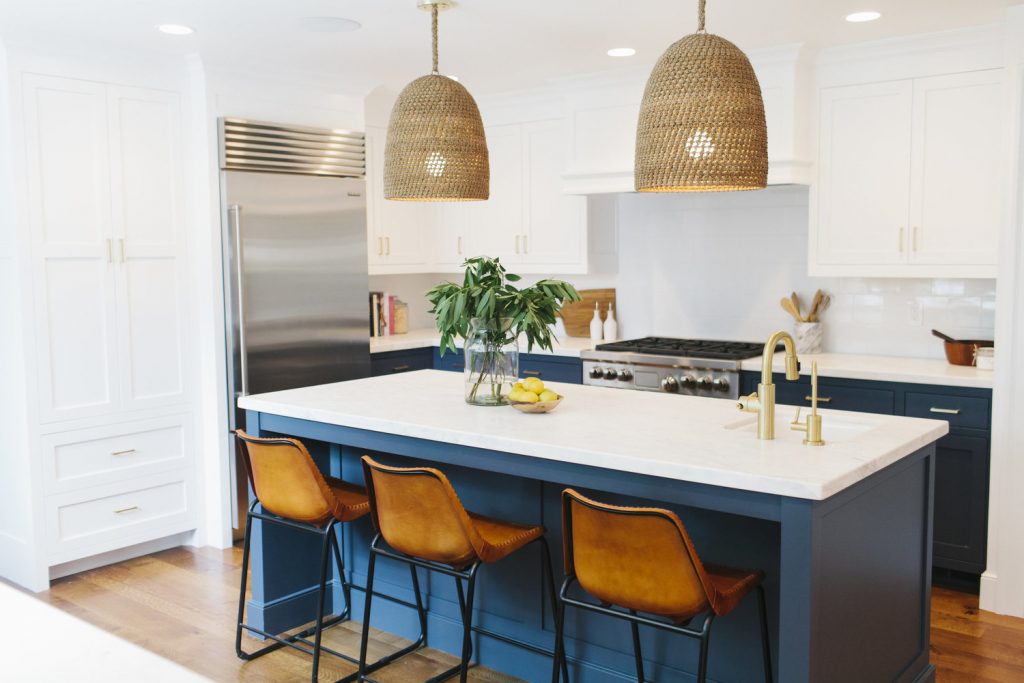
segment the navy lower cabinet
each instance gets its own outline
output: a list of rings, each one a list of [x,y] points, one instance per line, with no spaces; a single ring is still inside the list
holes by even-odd
[[[379,376],[432,368],[433,364],[431,349],[427,348],[414,349],[370,354],[371,366],[371,376]]]
[[[991,389],[980,389],[819,377],[819,399],[822,408],[946,420],[950,426],[950,433],[937,442],[934,504],[933,565],[946,573],[936,571],[936,581],[958,582],[957,572],[979,576],[986,568],[991,414]],[[803,375],[798,382],[787,382],[783,374],[775,374],[777,405],[810,406],[810,379]],[[749,394],[755,391],[760,380],[760,372],[744,371],[741,375],[741,394]],[[824,422],[824,439],[828,439],[828,419]]]
[[[536,377],[544,381],[550,381],[567,383],[582,384],[582,361],[578,358],[574,357],[539,354],[527,354],[521,353],[519,357],[520,378]],[[454,352],[450,351],[441,356],[440,349],[435,347],[433,351],[433,368],[438,370],[461,371],[465,370],[465,361],[464,354],[461,349]]]

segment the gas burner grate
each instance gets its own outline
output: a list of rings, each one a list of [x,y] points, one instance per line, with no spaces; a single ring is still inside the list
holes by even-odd
[[[714,340],[700,340],[654,337],[646,337],[640,339],[608,343],[598,345],[594,348],[599,351],[625,352],[697,358],[728,360],[740,360],[761,355],[764,347],[761,343]]]

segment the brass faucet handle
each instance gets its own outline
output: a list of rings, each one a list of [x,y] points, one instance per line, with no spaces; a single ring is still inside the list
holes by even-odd
[[[804,428],[807,433],[807,437],[803,441],[803,445],[816,446],[822,446],[826,443],[822,438],[822,416],[816,415],[807,415],[807,423]]]
[[[759,412],[761,402],[758,394],[756,391],[746,396],[741,396],[738,400],[737,409],[744,412]]]
[[[796,413],[790,425],[792,430],[797,431],[807,431],[807,425],[802,423],[800,418],[802,409],[801,407],[797,407]]]

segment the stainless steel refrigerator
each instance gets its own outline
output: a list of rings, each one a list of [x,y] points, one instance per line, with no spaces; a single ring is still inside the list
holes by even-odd
[[[230,456],[233,473],[232,522],[237,535],[244,525],[248,483],[233,434],[234,429],[245,426],[244,415],[236,406],[238,396],[342,381],[369,376],[368,283],[367,267],[365,182],[362,176],[362,135],[226,119],[221,124],[221,182],[227,352],[227,373]]]

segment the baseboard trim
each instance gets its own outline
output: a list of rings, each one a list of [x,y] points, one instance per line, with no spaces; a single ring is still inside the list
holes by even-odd
[[[85,571],[173,548],[191,544],[195,531],[187,531],[151,541],[145,542],[71,561],[51,566],[49,570],[49,580],[54,580]]]

